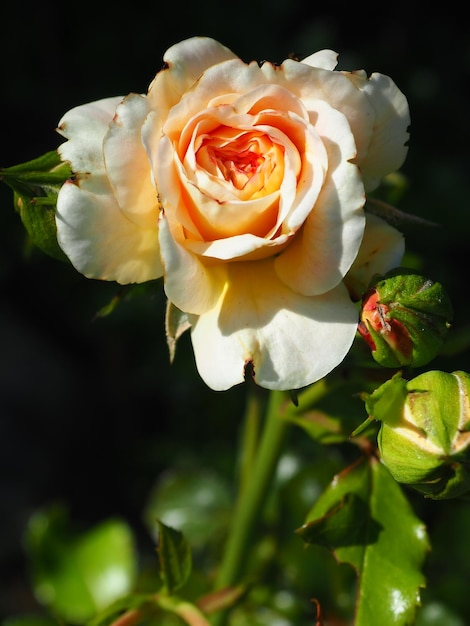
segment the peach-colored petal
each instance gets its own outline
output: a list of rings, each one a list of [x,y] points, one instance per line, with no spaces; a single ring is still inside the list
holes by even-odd
[[[350,161],[355,155],[355,144],[348,122],[341,113],[332,109],[326,103],[318,101],[315,105],[317,118],[316,129],[320,132],[328,154],[328,170],[320,195],[304,225],[293,241],[275,261],[276,271],[285,284],[294,290],[305,295],[316,295],[329,291],[340,282],[356,257],[363,234],[364,224],[363,206],[365,201],[364,191],[358,168]]]
[[[148,104],[145,97],[135,94],[130,94],[118,106],[103,142],[103,149],[107,174],[121,210],[125,212],[128,217],[140,226],[155,229],[158,221],[158,209],[157,192],[153,184],[150,163],[141,139],[141,128],[148,112]]]
[[[297,176],[300,172],[300,157],[288,138],[275,127],[255,126],[242,129],[243,133],[251,134],[254,128],[258,134],[269,137],[266,148],[271,154],[260,153],[265,161],[273,156],[272,170],[280,170],[280,177],[272,181],[269,171],[265,179],[262,170],[257,170],[262,179],[255,183],[255,193],[250,197],[248,193],[251,181],[246,182],[243,189],[239,190],[232,180],[226,180],[222,174],[215,175],[202,169],[193,159],[193,164],[186,158],[186,168],[180,161],[175,162],[179,173],[180,187],[175,187],[170,185],[163,169],[158,169],[159,187],[162,199],[174,196],[172,203],[190,202],[189,210],[203,237],[207,241],[248,233],[269,239],[277,232],[292,206],[295,199],[297,188]],[[185,189],[185,194],[176,200],[175,192],[180,193]],[[310,195],[314,198],[315,186],[310,185]],[[313,199],[308,208],[314,203]],[[253,178],[257,177],[256,171]],[[303,219],[306,215],[305,209]]]
[[[234,100],[231,104],[202,109],[187,121],[181,118],[178,106],[173,110],[164,128],[169,134],[160,139],[158,145],[148,149],[149,155],[153,154],[155,178],[166,213],[180,222],[201,253],[201,239],[207,243],[224,239],[224,243],[205,247],[207,255],[215,256],[220,250],[223,258],[230,258],[227,254],[228,250],[237,257],[249,254],[246,248],[248,234],[265,239],[265,245],[271,248],[273,239],[280,237],[279,244],[284,245],[286,234],[291,235],[302,225],[315,203],[322,186],[327,165],[327,155],[323,142],[314,128],[308,121],[308,114],[302,104],[284,89],[273,85],[263,85]],[[244,170],[240,170],[240,183],[236,177],[235,165],[230,165],[230,159],[241,160],[245,150],[252,155],[257,154],[262,167],[257,166],[245,180],[241,179]],[[144,129],[144,141],[154,141],[149,118]],[[199,157],[199,151],[209,145],[213,153]],[[182,126],[178,135],[172,115],[177,116]],[[193,91],[191,102],[197,99],[201,80]],[[217,72],[225,72],[223,63],[217,68]],[[218,158],[216,150],[220,151],[220,165],[215,166]],[[256,251],[263,242],[254,240]],[[188,240],[187,245],[196,250]],[[274,110],[277,102],[280,110]]]
[[[194,86],[182,96],[179,102],[172,107],[165,119],[163,132],[173,139],[177,137],[187,121],[205,109],[223,104],[232,104],[235,98],[252,90],[266,83],[264,75],[258,64],[253,62],[248,65],[236,58],[215,65],[207,69]]]
[[[317,101],[323,101],[343,114],[348,121],[356,144],[356,159],[361,159],[366,155],[373,131],[373,125],[375,118],[374,109],[366,96],[349,78],[345,73],[314,67],[288,59],[279,67],[266,63],[261,67],[268,81],[274,81],[283,86],[299,97],[308,111],[314,112]]]
[[[165,65],[157,74],[149,87],[148,94],[150,104],[158,113],[157,124],[160,128],[162,121],[166,119],[168,112],[192,86],[208,68],[227,60],[237,58],[233,52],[215,40],[207,37],[193,37],[176,44],[168,49],[163,57]]]
[[[366,155],[357,161],[363,176],[366,192],[375,189],[386,174],[396,171],[403,163],[407,154],[407,144],[409,137],[410,114],[406,97],[389,77],[375,72],[368,79],[362,72],[348,74],[350,79],[367,97],[374,111],[374,118],[373,131]]]
[[[68,182],[64,184],[58,195],[56,218],[59,244],[70,259],[75,268],[87,277],[104,280],[116,281],[122,284],[139,283],[157,278],[162,275],[162,267],[159,255],[158,236],[157,229],[142,228],[127,218],[120,210],[109,184],[97,177],[85,179],[87,184]]]
[[[209,242],[204,242],[188,240],[185,243],[185,247],[189,250],[198,255],[215,260],[221,260],[230,261],[235,259],[238,261],[257,260],[265,258],[281,252],[288,242],[289,235],[281,235],[271,240],[248,233]]]
[[[184,236],[179,226],[175,224],[172,229],[165,215],[161,216],[160,223],[160,243],[163,262],[165,270],[165,291],[169,300],[175,304],[178,308],[187,313],[202,314],[214,307],[224,289],[226,279],[227,269],[225,264],[206,264],[197,257],[186,250],[180,243],[184,240]]]
[[[104,163],[102,147],[104,137],[112,120],[122,96],[105,99],[83,105],[78,106],[68,111],[61,119],[58,126],[58,132],[69,140],[59,146],[58,151],[62,159],[70,162],[74,173],[80,173],[91,172],[95,175],[102,175],[104,171]]]
[[[404,236],[397,230],[382,219],[370,213],[366,213],[366,226],[362,243],[357,257],[345,278],[345,283],[351,295],[356,301],[360,299],[368,287],[370,281],[375,274],[383,274],[394,268],[399,267],[405,250]]]
[[[241,94],[233,101],[232,106],[235,112],[240,114],[245,113],[252,115],[256,115],[267,111],[278,114],[291,115],[304,120],[308,122],[308,114],[301,100],[291,92],[279,85],[274,84],[262,84]]]
[[[149,157],[153,158],[154,162],[154,168],[153,173],[161,171],[162,180],[169,190],[168,193],[164,193],[157,181],[156,185],[159,194],[160,202],[165,211],[167,216],[171,216],[171,221],[184,229],[186,235],[192,239],[202,241],[202,237],[198,230],[196,225],[186,208],[185,203],[180,201],[181,197],[181,184],[178,171],[178,159],[167,136],[163,136],[155,149],[155,153],[149,153]],[[143,126],[143,136],[145,136],[146,130],[150,128],[152,124],[152,114],[151,112]]]
[[[193,219],[197,224],[199,233],[203,235],[204,241],[212,241],[246,233],[247,232],[262,237],[272,229],[276,219],[277,209],[272,218],[269,209],[277,200],[278,192],[269,195],[255,200],[241,201],[226,201],[218,198],[219,188],[212,182],[214,195],[210,195],[210,184],[206,185],[207,189],[206,194],[198,187],[184,179],[180,182],[186,191],[185,200],[181,200],[192,207],[191,211]]]
[[[305,386],[318,380],[327,374],[343,360],[353,341],[357,326],[357,310],[342,285],[328,293],[317,297],[308,297],[296,294],[279,281],[273,269],[271,260],[261,262],[230,264],[226,290],[214,308],[200,317],[190,316],[192,327],[191,335],[198,369],[201,376],[212,389],[224,390],[243,381],[245,365],[249,362],[253,362],[256,382],[263,387],[270,389],[293,389]]]

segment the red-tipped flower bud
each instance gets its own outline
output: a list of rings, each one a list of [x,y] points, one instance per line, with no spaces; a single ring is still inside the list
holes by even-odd
[[[375,279],[363,298],[360,321],[357,329],[371,349],[373,358],[382,366],[392,368],[406,366],[418,367],[427,364],[439,353],[445,339],[453,314],[450,300],[442,285],[407,269],[399,268]]]

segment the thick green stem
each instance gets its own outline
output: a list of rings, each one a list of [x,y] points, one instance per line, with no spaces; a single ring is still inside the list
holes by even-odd
[[[232,526],[215,586],[216,590],[236,585],[240,583],[244,574],[243,570],[252,541],[253,536],[271,486],[290,422],[287,416],[295,416],[308,406],[312,406],[332,390],[332,385],[322,379],[302,392],[298,398],[299,404],[298,409],[292,402],[288,393],[279,391],[270,391],[263,430],[255,453],[253,448],[259,419],[254,405],[249,403],[247,413],[247,420],[254,420],[254,424],[247,424],[248,436],[246,430],[244,443],[250,449],[245,451],[245,463],[241,472],[240,490],[233,518]],[[226,611],[214,615],[212,622],[213,626],[223,626],[226,622]]]
[[[262,404],[260,396],[257,389],[252,385],[251,391],[248,395],[246,412],[245,414],[239,461],[239,484],[238,488],[239,492],[238,498],[252,478],[253,466],[256,458],[260,432],[260,428],[262,424]]]
[[[233,520],[233,524],[224,555],[223,560],[216,583],[216,588],[220,589],[239,583],[255,524],[259,517],[266,499],[274,474],[289,424],[280,414],[280,407],[289,398],[285,393],[277,391],[271,391],[269,400],[264,428],[256,456],[253,463],[250,480],[244,481],[243,488],[240,492]]]

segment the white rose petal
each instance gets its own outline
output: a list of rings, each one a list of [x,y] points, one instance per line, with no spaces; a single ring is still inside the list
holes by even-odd
[[[67,182],[61,189],[58,196],[56,217],[59,243],[77,270],[89,278],[114,281],[124,284],[145,282],[162,276],[162,266],[158,251],[158,230],[143,228],[130,220],[121,212],[110,187],[88,185],[85,190],[73,182]]]
[[[345,278],[345,282],[351,294],[358,300],[365,292],[371,280],[375,274],[384,274],[389,270],[400,266],[405,249],[404,237],[401,233],[382,219],[372,214],[366,213],[366,226],[361,247],[358,255]]]
[[[160,244],[165,265],[165,288],[168,299],[184,312],[198,314],[206,312],[215,306],[226,284],[227,269],[226,264],[220,263],[216,265],[207,266],[196,256],[186,251],[186,249],[175,240],[175,231],[171,232],[169,226],[167,218],[164,214],[160,221]],[[179,229],[180,238],[183,239],[183,232]]]
[[[136,217],[143,207],[139,203],[144,197],[146,213],[139,219],[130,220],[121,207],[112,187],[103,152],[103,143],[108,133],[118,106],[124,107],[123,97],[107,99],[72,109],[62,119],[59,125],[60,132],[69,140],[58,148],[63,159],[70,161],[73,171],[77,173],[77,181],[65,183],[58,194],[56,217],[59,243],[76,269],[88,277],[106,280],[113,280],[123,284],[148,281],[160,277],[163,272],[158,243],[158,210],[156,204],[156,191],[150,184],[150,168],[140,138],[133,138],[140,157],[140,166],[136,159],[125,173],[126,181],[131,180],[130,188],[140,190],[140,195],[135,198],[134,212]],[[120,149],[109,150],[109,160],[118,163],[126,160],[126,149],[132,153],[130,141],[120,143]],[[139,185],[132,184],[132,176],[146,172],[146,176],[139,178]],[[132,213],[128,196],[126,209]]]
[[[268,389],[292,389],[301,387],[321,378],[342,361],[354,340],[357,326],[357,310],[342,285],[326,294],[316,297],[306,297],[294,293],[280,282],[268,260],[263,262],[234,264],[230,266],[227,287],[216,307],[200,317],[190,317],[192,328],[191,334],[197,366],[201,376],[210,387],[216,390],[224,390],[243,381],[245,364],[253,362],[256,383]]]
[[[145,97],[132,93],[119,104],[103,141],[103,149],[106,171],[121,210],[127,214],[129,218],[148,228],[157,228],[158,210],[157,192],[152,182],[151,170],[145,150],[141,140],[141,128],[148,112],[148,104]],[[137,179],[139,184],[134,184]]]
[[[104,162],[102,148],[103,140],[118,105],[122,101],[123,97],[112,97],[76,107],[68,111],[61,119],[58,126],[58,132],[69,140],[58,147],[58,151],[62,159],[71,163],[75,172],[89,172],[96,176],[104,173]]]
[[[407,101],[403,94],[389,77],[378,73],[373,73],[369,79],[351,76],[363,93],[367,95],[375,113],[374,132],[368,145],[366,155],[361,159],[360,166],[366,190],[371,191],[379,185],[380,181],[386,174],[396,171],[404,162],[407,152],[407,144],[409,137],[410,116]]]

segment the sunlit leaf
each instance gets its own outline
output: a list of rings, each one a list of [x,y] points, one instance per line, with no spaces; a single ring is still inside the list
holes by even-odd
[[[404,626],[412,624],[420,598],[420,588],[424,587],[425,580],[421,570],[429,545],[427,534],[424,526],[415,516],[399,485],[393,479],[386,468],[375,459],[371,458],[359,462],[337,475],[310,511],[306,523],[298,532],[306,542],[324,545],[332,551],[339,562],[352,564],[358,574],[358,587],[355,626],[369,626],[377,624],[384,626]]]
[[[80,624],[92,618],[96,613],[131,591],[136,577],[136,557],[132,533],[126,524],[119,520],[106,520],[83,534],[72,530],[64,510],[56,507],[34,514],[29,524],[26,540],[31,566],[34,590],[39,601],[50,609],[52,613],[68,621]]]

